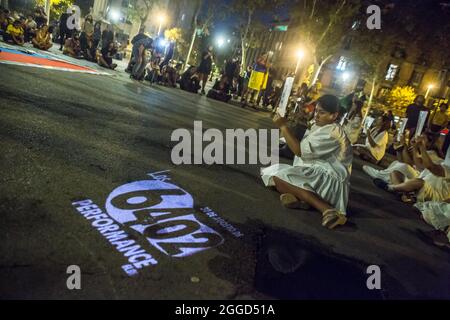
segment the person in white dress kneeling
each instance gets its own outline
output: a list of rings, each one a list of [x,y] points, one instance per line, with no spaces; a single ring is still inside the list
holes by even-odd
[[[318,99],[315,114],[315,123],[311,129],[300,142],[288,127],[286,119],[281,117],[277,114],[273,119],[274,123],[278,126],[288,145],[295,155],[293,165],[277,164],[261,170],[262,180],[266,186],[273,186],[281,193],[280,200],[285,207],[307,209],[310,205],[322,213],[322,225],[330,229],[347,222],[346,211],[350,186],[350,176],[353,157],[351,145],[343,129],[337,122],[339,117],[340,105],[338,98],[331,95],[324,95]]]

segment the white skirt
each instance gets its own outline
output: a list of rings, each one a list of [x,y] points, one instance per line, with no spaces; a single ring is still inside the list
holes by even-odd
[[[428,169],[425,169],[419,176],[420,179],[423,179],[424,185],[418,193],[417,198],[418,202],[433,201],[444,201],[450,198],[450,183],[448,178],[435,176],[435,175],[431,173]]]
[[[374,179],[377,178],[381,179],[387,183],[391,183],[390,178],[390,174],[394,171],[398,171],[402,173],[406,177],[406,181],[412,179],[417,178],[420,172],[415,169],[411,166],[405,163],[396,160],[389,165],[389,167],[383,170],[378,170],[372,167],[365,165],[363,167],[363,171],[367,174]]]
[[[284,181],[299,188],[315,193],[332,206],[344,214],[346,214],[346,210],[350,188],[348,180],[342,181],[319,165],[307,166],[293,166],[285,164],[277,164],[266,168],[261,168],[261,174],[263,182],[266,186],[275,186],[273,178],[275,176]]]
[[[419,209],[422,213],[423,217],[428,224],[432,225],[435,229],[444,231],[450,224],[450,204],[442,202],[433,202],[420,202],[415,204],[414,206]]]

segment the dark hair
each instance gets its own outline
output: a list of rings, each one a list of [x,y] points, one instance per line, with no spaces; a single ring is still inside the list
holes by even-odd
[[[381,133],[390,129],[392,124],[391,123],[391,119],[386,115],[382,115],[382,123],[380,128],[377,133],[377,134]]]
[[[362,108],[364,104],[361,100],[358,100],[354,102],[356,106],[356,108],[353,112],[349,112],[349,114],[348,119],[352,119],[357,115],[362,115]]]
[[[443,107],[448,108],[448,103],[441,103],[439,107]]]
[[[336,96],[328,94],[326,94],[317,99],[317,103],[321,106],[321,108],[328,112],[333,113],[339,113],[341,108],[340,109],[340,104],[339,100]]]

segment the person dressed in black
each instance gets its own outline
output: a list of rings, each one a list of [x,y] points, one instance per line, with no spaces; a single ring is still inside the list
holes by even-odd
[[[415,99],[413,103],[407,107],[406,116],[408,120],[405,128],[409,130],[409,133],[411,138],[414,134],[416,130],[417,125],[421,110],[422,111],[428,111],[428,109],[424,106],[425,100],[424,96],[422,95],[418,95]]]
[[[111,24],[109,24],[106,29],[102,32],[101,41],[101,48],[106,47],[110,44],[109,43],[114,41],[114,26]]]
[[[48,17],[47,16],[43,7],[37,7],[34,14],[34,21],[36,22],[37,28],[38,29],[40,29],[43,25],[47,24]]]
[[[69,29],[67,25],[68,18],[74,14],[76,13],[73,9],[71,13],[63,13],[60,18],[59,24],[60,40],[60,45],[61,43],[59,50],[62,51],[66,40],[67,39],[71,38],[73,33],[73,30]]]
[[[199,79],[197,73],[196,74],[197,71],[195,66],[190,66],[182,75],[180,81],[180,89],[191,92],[196,93],[198,93],[199,88],[200,90]]]
[[[139,30],[138,34],[134,36],[130,42],[132,45],[133,47],[135,43],[143,39],[148,38],[149,38],[145,33],[145,26],[142,26]],[[127,67],[124,72],[131,73],[134,63],[133,50]]]
[[[96,49],[97,49],[100,42],[102,33],[101,28],[101,23],[100,21],[96,21],[94,25],[93,43],[93,48]]]
[[[145,68],[147,64],[147,50],[152,49],[153,43],[153,39],[148,37],[140,40],[134,43],[132,50],[133,63],[134,65],[132,69],[130,77],[136,80],[143,80],[144,78]]]
[[[206,49],[208,50],[202,53],[200,65],[198,66],[197,70],[200,80],[202,84],[201,94],[205,94],[205,90],[206,82],[208,81],[208,77],[212,69],[213,55],[212,51],[214,47],[210,46]]]
[[[113,63],[112,57],[113,59],[113,57],[117,52],[114,42],[110,42],[107,47],[103,47],[101,50],[101,54],[98,59],[98,63],[100,66],[114,70],[117,66],[117,64]]]

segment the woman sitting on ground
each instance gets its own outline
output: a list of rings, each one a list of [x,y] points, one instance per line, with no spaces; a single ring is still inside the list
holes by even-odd
[[[391,121],[387,116],[383,115],[377,119],[373,128],[367,130],[367,136],[365,145],[354,145],[355,149],[355,154],[359,156],[364,160],[373,162],[377,163],[381,161],[385,154],[389,138],[388,130],[390,129],[391,125]]]
[[[117,66],[117,64],[113,63],[112,57],[113,58],[117,51],[116,47],[115,46],[113,41],[109,42],[107,46],[102,48],[101,51],[101,55],[99,55],[98,59],[98,63],[100,66],[114,70]]]
[[[78,32],[74,32],[72,37],[67,39],[66,40],[64,45],[63,54],[68,55],[75,58],[81,58],[81,49],[80,45],[79,34]]]
[[[43,50],[47,50],[52,47],[51,35],[52,29],[51,31],[48,25],[43,25],[36,33],[32,40],[33,46],[36,48]]]
[[[350,176],[353,157],[350,143],[343,130],[337,122],[339,117],[340,105],[338,98],[331,95],[324,95],[317,100],[315,116],[315,124],[300,142],[288,127],[286,119],[276,115],[273,120],[280,129],[289,147],[296,156],[292,166],[284,164],[277,164],[261,170],[262,180],[266,186],[274,186],[281,193],[280,200],[285,207],[292,208],[300,208],[307,209],[310,205],[322,213],[322,225],[330,229],[346,223],[346,210],[350,186]]]
[[[416,138],[415,151],[420,154],[422,160],[416,160],[419,164],[424,169],[417,178],[398,183],[395,181],[388,183],[380,179],[374,179],[374,183],[379,187],[387,191],[395,193],[407,193],[414,192],[418,202],[432,201],[445,202],[450,199],[450,149],[447,150],[447,154],[445,160],[440,164],[434,163],[427,151],[427,144],[426,137],[423,135]]]

